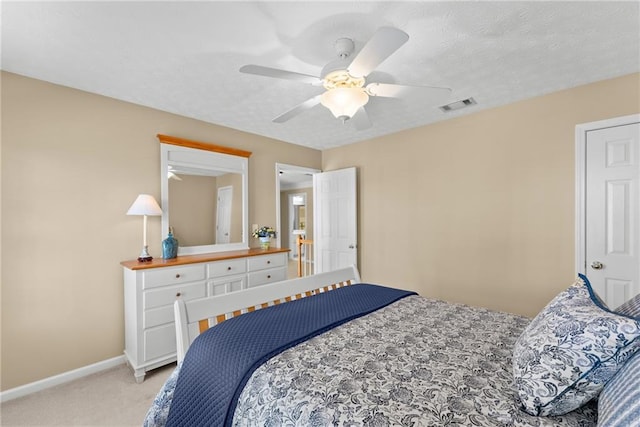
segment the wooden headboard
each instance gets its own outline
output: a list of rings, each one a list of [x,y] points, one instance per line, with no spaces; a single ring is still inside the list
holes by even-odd
[[[360,276],[356,267],[352,266],[344,269],[283,281],[222,295],[208,297],[187,301],[178,298],[174,304],[174,313],[176,322],[177,358],[179,363],[183,358],[190,345],[196,337],[210,327],[229,318],[272,305],[310,296],[348,285],[360,282]]]

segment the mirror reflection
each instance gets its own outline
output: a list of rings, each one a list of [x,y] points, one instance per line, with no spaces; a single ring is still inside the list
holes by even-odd
[[[290,208],[292,212],[292,217],[293,221],[292,225],[293,233],[296,234],[304,234],[306,221],[306,194],[304,193],[299,194],[291,195],[291,199]]]
[[[157,135],[161,142],[161,159],[162,235],[163,240],[171,227],[174,236],[178,241],[178,256],[248,249],[248,159],[252,152],[202,142],[164,135]]]
[[[168,179],[169,195],[171,202],[169,206],[170,226],[179,242],[180,246],[200,246],[216,244],[242,243],[242,174],[220,172],[208,169],[186,168],[169,162]]]

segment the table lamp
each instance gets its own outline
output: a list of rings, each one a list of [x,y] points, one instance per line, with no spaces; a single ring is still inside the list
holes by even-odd
[[[147,215],[157,216],[161,215],[162,211],[154,197],[147,194],[140,194],[136,199],[127,212],[127,215],[143,215],[143,248],[138,260],[140,262],[147,262],[152,260],[152,257],[148,254],[147,235]]]

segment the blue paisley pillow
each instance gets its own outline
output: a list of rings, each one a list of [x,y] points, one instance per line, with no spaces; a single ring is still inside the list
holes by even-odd
[[[640,321],[611,312],[597,298],[585,276],[581,275],[573,285],[555,297],[534,319],[523,332],[515,344],[513,358],[514,383],[524,410],[531,415],[561,415],[576,409],[598,395],[604,385],[616,372],[640,347]]]

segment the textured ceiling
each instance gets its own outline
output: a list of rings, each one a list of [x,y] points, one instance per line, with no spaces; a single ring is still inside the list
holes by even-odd
[[[308,147],[323,149],[347,144],[575,86],[640,71],[640,11],[638,2],[379,2],[16,2],[2,1],[2,69],[11,72],[99,94]],[[335,56],[334,41],[342,37],[352,38],[359,50],[380,26],[394,26],[408,33],[411,39],[369,76],[380,82],[450,87],[452,101],[474,96],[477,105],[445,115],[428,99],[372,98],[366,107],[374,127],[360,132],[334,118],[321,104],[283,124],[272,123],[271,119],[324,90],[301,83],[239,73],[237,69],[246,64],[255,64],[315,75]]]

